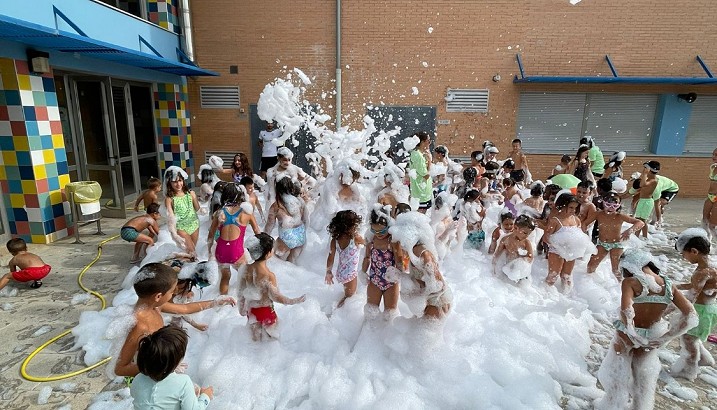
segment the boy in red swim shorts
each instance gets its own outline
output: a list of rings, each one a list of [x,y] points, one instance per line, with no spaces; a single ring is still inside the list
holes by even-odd
[[[0,289],[4,288],[12,280],[19,282],[32,282],[29,287],[36,288],[42,286],[42,279],[49,274],[51,267],[43,262],[40,257],[27,251],[27,246],[25,241],[20,238],[14,238],[7,242],[6,247],[13,257],[8,264],[11,271],[0,279]]]

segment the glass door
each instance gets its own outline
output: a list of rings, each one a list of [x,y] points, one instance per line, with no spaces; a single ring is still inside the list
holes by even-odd
[[[114,124],[113,105],[110,78],[84,77],[71,77],[74,105],[76,113],[76,129],[83,138],[78,138],[81,142],[85,156],[85,167],[87,180],[96,181],[101,185],[103,191],[101,201],[103,217],[126,218],[120,159],[120,150]]]
[[[130,93],[131,113],[135,141],[137,164],[139,183],[139,191],[147,188],[147,180],[152,177],[163,179],[159,173],[158,150],[158,145],[154,120],[154,106],[152,98],[152,92],[149,85],[136,85],[132,84],[129,88]]]

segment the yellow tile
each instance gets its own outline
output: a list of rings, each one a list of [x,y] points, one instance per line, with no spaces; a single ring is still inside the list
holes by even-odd
[[[15,152],[9,151],[3,151],[2,154],[3,160],[3,164],[8,165],[18,165],[17,158]]]
[[[0,180],[5,180],[7,179],[6,170],[4,166],[0,166]]]
[[[39,179],[43,179],[47,178],[47,174],[45,165],[39,165],[37,166],[33,166],[35,178],[39,180]]]
[[[26,204],[25,205],[24,195],[22,194],[10,194],[10,200],[12,208],[23,208]]]
[[[13,142],[15,150],[16,151],[30,151],[29,142],[29,140],[27,136],[13,136]]]
[[[33,194],[37,193],[37,189],[36,182],[35,180],[22,180],[21,183],[22,189],[24,194]]]
[[[31,242],[35,244],[46,244],[46,235],[31,235]]]
[[[64,189],[66,184],[70,182],[70,178],[69,174],[65,174],[63,175],[59,175],[58,180],[59,180],[59,184],[61,189]]]
[[[52,164],[56,162],[55,151],[52,149],[46,149],[48,150],[43,150],[43,156],[45,164]]]
[[[64,148],[64,141],[63,134],[53,134],[52,137],[52,142],[53,146],[55,149],[60,148]]]
[[[180,143],[180,137],[178,136],[170,136],[170,140],[171,144],[175,145]]]
[[[22,75],[23,74],[17,76],[19,88],[21,90],[32,90],[30,79],[29,75]]]
[[[160,126],[163,127],[170,127],[170,120],[167,118],[160,118]]]
[[[53,205],[59,204],[63,202],[62,194],[61,190],[54,190],[49,193],[50,204]]]

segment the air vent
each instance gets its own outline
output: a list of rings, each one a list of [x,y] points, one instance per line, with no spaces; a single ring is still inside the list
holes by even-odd
[[[489,89],[448,89],[445,99],[447,101],[446,112],[481,112],[488,113]]]
[[[201,108],[240,108],[240,92],[238,86],[201,86],[200,90]]]
[[[203,163],[208,163],[209,158],[212,156],[216,156],[220,157],[223,161],[223,168],[226,169],[232,168],[231,167],[234,157],[237,152],[217,151],[206,151],[205,154],[205,162]]]

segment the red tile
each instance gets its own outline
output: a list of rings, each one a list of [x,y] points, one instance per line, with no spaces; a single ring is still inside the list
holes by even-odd
[[[16,70],[17,74],[23,74],[28,75],[30,74],[28,65],[26,61],[22,60],[15,60],[15,62]]]
[[[39,193],[44,193],[49,191],[49,187],[47,179],[40,179],[36,181],[36,184],[38,192]]]
[[[47,107],[40,107],[36,106],[35,109],[36,120],[41,121],[49,121]]]
[[[172,145],[171,150],[171,152],[175,153],[179,153],[180,152],[179,147],[178,145]]]
[[[7,106],[5,105],[0,105],[0,121],[7,121],[9,120],[9,116]]]
[[[59,230],[64,229],[67,227],[66,217],[65,215],[54,218],[55,226],[55,231]]]
[[[174,110],[176,109],[176,105],[174,101],[168,101],[167,104],[169,110]]]
[[[59,121],[51,121],[50,123],[51,133],[54,134],[62,134],[63,132],[62,127],[62,123]]]
[[[9,193],[9,184],[7,180],[0,180],[0,188],[1,188],[3,193]]]
[[[24,198],[26,206],[26,207],[31,208],[38,208],[40,207],[39,203],[39,199],[37,195],[35,194],[24,194]]]
[[[29,221],[15,221],[18,236],[19,235],[29,235],[30,233]]]
[[[11,121],[11,129],[14,137],[15,136],[23,136],[26,134],[26,130],[25,123],[24,121]]]

